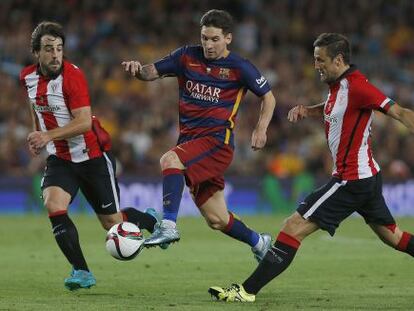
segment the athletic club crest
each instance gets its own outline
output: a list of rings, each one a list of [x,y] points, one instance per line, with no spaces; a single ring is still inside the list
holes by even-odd
[[[219,77],[222,79],[229,79],[230,75],[230,69],[226,68],[220,68],[219,73]]]

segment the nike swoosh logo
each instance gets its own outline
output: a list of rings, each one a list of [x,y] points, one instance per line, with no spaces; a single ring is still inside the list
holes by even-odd
[[[112,205],[114,203],[112,202],[107,204],[102,204],[101,208],[102,207],[104,209]]]
[[[52,229],[53,232],[58,228],[62,226],[62,224],[57,224],[59,225],[54,226]]]
[[[284,251],[274,246],[272,248],[277,250],[282,253],[287,255],[287,252]]]
[[[201,65],[202,64],[190,63],[189,62],[189,66],[194,67],[200,67]]]

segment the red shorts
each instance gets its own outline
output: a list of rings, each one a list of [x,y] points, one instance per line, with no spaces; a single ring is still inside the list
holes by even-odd
[[[199,208],[202,205],[216,192],[224,189],[224,172],[231,163],[233,156],[233,149],[228,145],[210,136],[206,136],[195,139],[176,146],[172,149],[177,155],[186,168],[185,173],[186,183],[194,197],[194,201]]]

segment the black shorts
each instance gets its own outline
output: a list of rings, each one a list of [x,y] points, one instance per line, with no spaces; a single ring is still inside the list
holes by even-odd
[[[70,194],[72,202],[80,187],[80,189],[89,203],[97,214],[109,215],[119,212],[119,188],[117,180],[115,176],[116,168],[115,159],[108,153],[104,153],[102,157],[91,159],[83,162],[77,163],[61,159],[53,155],[48,157],[43,178],[41,184],[42,190],[51,186],[56,186],[61,188]]]
[[[310,220],[315,223],[322,229],[328,231],[330,235],[334,235],[336,229],[343,220],[355,212],[359,213],[365,220],[367,224],[390,225],[396,223],[390,212],[386,204],[382,194],[382,180],[381,173],[379,173],[373,177],[351,181],[344,181],[338,178],[332,178],[329,182],[306,197],[306,198],[298,207],[297,212],[305,218]]]

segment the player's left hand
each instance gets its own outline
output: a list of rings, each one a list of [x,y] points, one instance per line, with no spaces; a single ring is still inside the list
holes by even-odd
[[[27,140],[29,144],[30,148],[35,149],[33,150],[38,150],[42,148],[51,140],[47,132],[38,131],[34,131],[34,132],[29,133],[27,137]]]
[[[124,61],[121,63],[124,68],[125,71],[130,73],[133,77],[138,77],[139,74],[142,68],[142,64],[138,61]]]
[[[252,149],[255,151],[262,149],[265,145],[267,140],[266,130],[264,130],[256,128],[252,133],[251,144]]]

